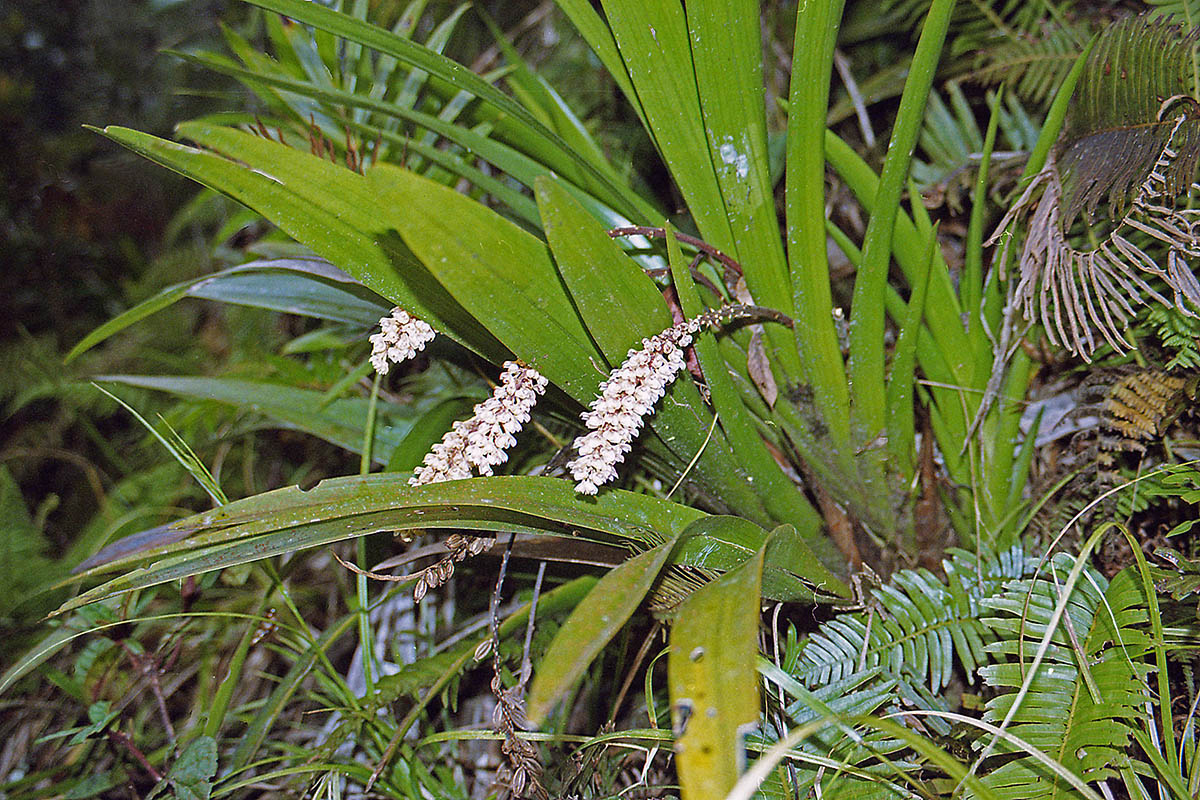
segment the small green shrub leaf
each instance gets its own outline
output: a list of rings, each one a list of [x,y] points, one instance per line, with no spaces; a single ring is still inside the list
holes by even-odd
[[[208,736],[201,736],[189,745],[172,767],[169,778],[178,800],[206,800],[211,796],[212,785],[211,781],[217,770],[217,748],[215,740]]]

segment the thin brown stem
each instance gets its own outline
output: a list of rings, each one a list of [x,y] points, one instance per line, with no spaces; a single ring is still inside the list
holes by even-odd
[[[162,774],[155,768],[127,734],[114,730],[110,730],[106,733],[111,742],[121,745],[134,760],[138,762],[148,775],[157,783],[163,779]]]
[[[694,247],[715,259],[725,267],[726,271],[725,280],[728,285],[733,285],[743,273],[742,267],[736,260],[700,239],[683,233],[675,232],[677,241]],[[608,235],[613,238],[642,235],[651,238],[666,238],[666,229],[647,226],[627,226],[610,229]]]

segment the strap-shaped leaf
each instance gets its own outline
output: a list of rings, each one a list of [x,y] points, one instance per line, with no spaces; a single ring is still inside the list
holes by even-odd
[[[406,475],[384,474],[329,479],[304,492],[295,486],[245,498],[157,529],[137,550],[83,572],[84,579],[120,569],[128,572],[71,600],[60,609],[60,613],[115,594],[239,564],[379,532],[443,528],[573,536],[645,549],[660,545],[706,515],[702,511],[646,495],[617,490],[606,491],[586,503],[580,502],[570,481],[542,477],[503,476],[437,483],[415,488],[408,486]],[[695,533],[696,552],[710,555],[714,564],[739,565],[749,558],[745,548],[722,537]],[[821,582],[812,565],[795,573]]]
[[[685,4],[696,84],[711,161],[730,227],[735,231],[733,255],[742,263],[747,286],[755,302],[792,315],[793,297],[787,261],[784,254],[769,171],[759,4],[753,0],[699,0]],[[768,341],[773,342],[777,363],[798,382],[802,368],[791,332],[774,326],[766,332]]]
[[[171,286],[107,322],[91,332],[74,347],[65,359],[69,361],[122,330],[186,297],[201,298],[302,315],[369,328],[388,312],[389,306],[383,299],[361,286],[352,278],[321,259],[271,259],[247,263]]]
[[[676,535],[663,544],[629,559],[606,574],[587,595],[560,629],[538,667],[528,698],[527,717],[533,726],[538,726],[557,701],[583,674],[587,668],[640,605],[669,558],[678,538]]]
[[[325,392],[268,381],[213,377],[116,375],[101,375],[95,380],[164,391],[181,397],[214,401],[264,415],[277,424],[268,426],[304,431],[352,452],[360,452],[367,424],[369,402],[365,397],[341,398],[330,401]],[[410,432],[417,417],[415,408],[380,402],[374,437],[374,458],[384,463]]]
[[[374,204],[384,224],[376,227],[379,237],[398,236],[449,295],[522,359],[582,403],[593,398],[601,377],[591,365],[600,358],[559,278],[544,243],[481,204],[451,189],[402,169],[384,165],[371,170],[366,177],[375,194]],[[420,294],[424,288],[413,284],[414,293]]]
[[[696,83],[695,70],[684,11],[680,0],[605,0],[603,6],[623,60],[645,114],[649,130],[694,218],[703,238],[712,245],[729,253],[737,252],[707,140]]]
[[[669,639],[668,673],[677,767],[685,800],[714,800],[725,797],[736,781],[744,765],[744,735],[758,723],[760,713],[756,670],[760,596],[763,564],[769,542],[741,566],[697,590],[680,607]]]
[[[324,160],[238,131],[193,123],[180,126],[184,134],[198,140],[208,138],[222,144],[222,155],[190,147],[124,128],[110,127],[103,130],[104,135],[158,163],[249,206],[298,241],[341,268],[383,297],[408,309],[493,362],[500,363],[511,353],[445,293],[432,298],[432,304],[416,298],[404,276],[424,286],[426,298],[437,285],[398,238],[371,235],[381,224],[364,177]],[[226,156],[236,152],[241,162]],[[254,169],[246,169],[246,163],[254,163]]]

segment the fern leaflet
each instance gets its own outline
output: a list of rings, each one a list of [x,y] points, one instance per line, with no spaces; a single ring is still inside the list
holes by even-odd
[[[1025,698],[1014,715],[1008,730],[1090,783],[1114,776],[1130,761],[1126,751],[1133,724],[1144,717],[1148,689],[1144,681],[1152,666],[1142,662],[1152,643],[1142,629],[1147,621],[1147,600],[1136,572],[1125,569],[1109,583],[1098,573],[1089,569],[1073,590],[1065,615],[1052,637],[1049,648]],[[1071,568],[1072,558],[1060,553],[1040,577],[1014,582],[1003,596],[984,600],[983,605],[999,614],[986,622],[1000,638],[985,649],[1001,662],[982,667],[979,672],[987,685],[1002,693],[988,702],[984,719],[998,725],[1009,712],[1028,671],[1029,664],[1059,601],[1059,577]],[[1029,800],[1075,796],[1062,779],[1012,744],[999,741],[996,752],[1020,755],[982,778],[1001,797]]]

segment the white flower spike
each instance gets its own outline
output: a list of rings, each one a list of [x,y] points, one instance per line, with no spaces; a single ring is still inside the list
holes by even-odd
[[[600,387],[601,392],[581,419],[592,430],[575,440],[576,459],[568,462],[578,493],[596,495],[599,487],[616,477],[616,467],[629,451],[647,416],[685,365],[683,348],[691,343],[694,331],[686,321],[643,340],[641,349],[630,349],[625,360]]]
[[[401,363],[413,357],[425,347],[436,335],[434,329],[425,322],[411,315],[400,307],[394,307],[389,315],[380,320],[381,331],[369,337],[372,344],[371,362],[375,370],[381,375],[387,375],[391,363]]]
[[[732,305],[708,311],[691,320],[686,320],[642,341],[642,349],[630,349],[626,359],[600,387],[601,392],[581,419],[591,431],[575,439],[574,446],[577,456],[567,464],[576,483],[576,489],[580,494],[595,495],[600,487],[616,477],[616,469],[629,451],[647,416],[685,366],[684,351],[695,335],[705,328],[743,317],[766,317],[790,325],[791,320],[777,312],[748,305]]]
[[[472,467],[476,467],[480,475],[492,475],[493,467],[507,460],[507,452],[516,442],[515,436],[530,419],[531,410],[549,382],[533,368],[509,360],[505,365],[498,385],[490,398],[475,406],[471,418],[456,422],[440,443],[434,445],[410,480],[410,485],[417,486],[442,481],[468,478],[472,476]]]

